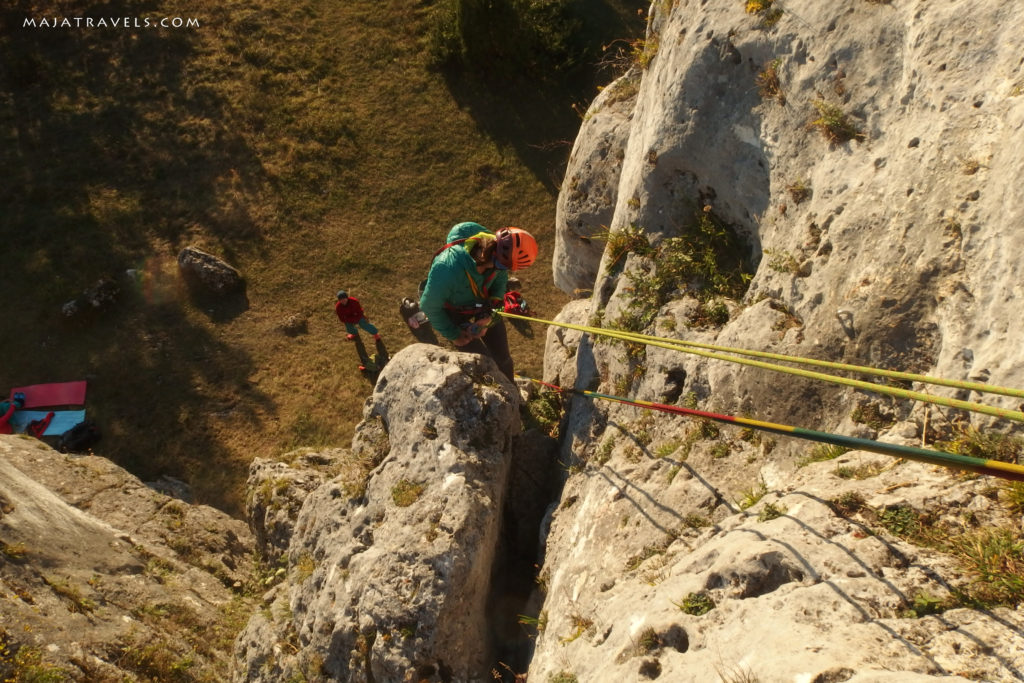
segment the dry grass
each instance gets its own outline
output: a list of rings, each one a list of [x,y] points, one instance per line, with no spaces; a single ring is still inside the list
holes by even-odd
[[[0,270],[6,275],[0,338],[8,361],[0,370],[0,392],[19,384],[89,378],[87,410],[105,432],[97,450],[147,480],[166,473],[189,480],[200,501],[240,514],[247,464],[255,457],[274,457],[295,446],[347,446],[371,385],[358,373],[356,353],[333,314],[334,291],[343,286],[359,298],[393,354],[413,340],[398,318],[399,299],[414,294],[431,255],[453,223],[471,218],[488,226],[517,225],[533,231],[542,244],[541,259],[521,276],[525,296],[539,317],[553,317],[567,298],[552,286],[550,273],[556,188],[578,123],[569,92],[520,96],[530,84],[477,85],[428,68],[429,3],[306,0],[293,6],[265,0],[157,2],[147,11],[153,15],[198,17],[200,28],[147,32],[19,31],[0,38],[6,69],[0,77],[0,165],[8,169],[2,195]],[[178,283],[175,254],[190,243],[222,255],[241,270],[247,279],[246,302],[216,303],[192,299]],[[59,307],[104,276],[120,278],[129,267],[138,271],[115,310],[86,323],[67,324]],[[542,368],[543,330],[509,333],[519,372],[537,376]],[[291,316],[308,319],[307,333],[288,336],[280,327]],[[33,4],[22,0],[2,12],[9,23],[31,13]],[[114,1],[110,15],[132,14],[129,3]]]

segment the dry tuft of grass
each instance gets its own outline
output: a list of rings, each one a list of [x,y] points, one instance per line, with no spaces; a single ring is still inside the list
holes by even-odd
[[[839,144],[853,140],[863,140],[866,136],[861,130],[839,106],[821,100],[817,100],[812,103],[818,114],[817,118],[811,121],[810,126],[819,130],[828,141],[833,144]]]
[[[779,70],[781,63],[781,59],[775,59],[764,68],[757,76],[755,80],[760,96],[765,99],[773,99],[777,101],[781,104],[785,104],[786,98],[782,88]]]

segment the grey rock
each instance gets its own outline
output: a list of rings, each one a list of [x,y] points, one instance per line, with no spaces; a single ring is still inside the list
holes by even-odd
[[[13,654],[22,650],[23,662],[39,660],[32,673],[50,680],[105,681],[178,674],[218,680],[228,676],[232,612],[252,609],[242,591],[253,582],[252,541],[246,524],[206,506],[192,506],[158,493],[111,462],[97,456],[71,457],[60,454],[37,440],[0,435],[0,527],[3,555],[1,570],[4,651]]]
[[[187,283],[209,294],[222,295],[236,293],[245,288],[245,283],[239,271],[219,257],[191,246],[182,249],[177,258],[179,268]]]
[[[379,459],[361,495],[352,496],[339,476],[326,482],[306,497],[295,522],[288,551],[288,575],[267,616],[256,616],[239,641],[237,664],[239,680],[279,681],[313,668],[332,679],[356,681],[445,680],[481,680],[489,676],[490,648],[485,607],[498,539],[514,435],[519,431],[518,391],[488,358],[447,351],[431,345],[413,345],[396,354],[381,374],[353,442],[352,453]],[[282,652],[274,651],[278,641],[293,644]]]

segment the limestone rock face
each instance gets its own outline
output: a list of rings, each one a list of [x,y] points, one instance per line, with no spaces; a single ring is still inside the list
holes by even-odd
[[[555,285],[570,295],[581,289],[588,293],[596,277],[617,198],[620,175],[639,79],[638,69],[634,69],[603,90],[591,106],[589,115],[584,121],[571,153],[557,205],[553,269]]]
[[[867,531],[867,518],[842,507],[841,501],[862,501],[863,510],[944,509],[953,517],[967,510],[986,510],[977,518],[983,527],[1015,524],[985,495],[992,483],[976,480],[951,483],[947,474],[916,463],[894,468],[880,456],[852,452],[835,461],[807,466],[787,481],[768,481],[769,493],[742,512],[702,477],[702,471],[668,457],[629,465],[615,457],[594,476],[571,478],[553,522],[542,580],[547,587],[546,626],[539,634],[529,676],[543,681],[564,671],[586,681],[644,680],[707,681],[720,673],[727,680],[781,680],[906,681],[955,674],[988,680],[1012,680],[1024,663],[1024,610],[1002,608],[984,612],[963,608],[920,617],[913,611],[931,599],[933,604],[970,580],[947,555]],[[839,467],[884,468],[891,468],[868,480],[842,479],[834,474]]]
[[[320,452],[296,452],[288,454],[279,462],[257,458],[251,463],[246,488],[247,492],[246,513],[255,538],[257,552],[270,564],[276,563],[287,551],[292,536],[295,520],[307,495],[344,467],[347,453],[339,448]]]
[[[295,523],[288,552],[288,576],[272,596],[268,612],[254,617],[237,646],[239,680],[277,681],[314,673],[345,681],[466,680],[487,678],[492,661],[485,608],[499,532],[513,437],[519,430],[518,391],[487,358],[414,344],[395,355],[380,376],[351,449],[367,457],[380,452],[379,462],[362,491],[336,478],[326,482],[305,499]]]
[[[0,635],[6,652],[0,663],[4,675],[36,676],[35,680],[115,681],[137,677],[219,679],[228,675],[229,655],[239,613],[249,610],[243,593],[253,579],[252,538],[245,524],[209,507],[188,505],[147,488],[140,481],[104,458],[63,456],[39,441],[24,437],[0,436],[0,615]]]
[[[770,16],[729,0],[680,0],[652,3],[645,46],[648,59],[630,112],[621,112],[621,168],[592,166],[595,184],[618,174],[616,191],[608,194],[611,239],[634,229],[648,239],[648,251],[638,248],[602,261],[593,283],[582,283],[579,264],[556,258],[554,280],[594,294],[563,312],[562,318],[701,343],[829,360],[1016,387],[1024,385],[1024,361],[1014,330],[1024,311],[1016,246],[1024,210],[1016,187],[1024,142],[1024,85],[1018,50],[1024,19],[1003,3],[776,3]],[[561,444],[570,474],[553,516],[540,583],[548,587],[530,680],[575,675],[580,680],[910,680],[947,674],[1009,681],[1020,675],[1020,609],[984,613],[962,608],[916,619],[907,612],[966,587],[972,575],[948,553],[877,534],[885,510],[909,508],[969,533],[1021,528],[1000,497],[1000,482],[973,483],[911,463],[844,461],[799,467],[815,451],[809,442],[723,427],[576,396],[570,401]],[[563,330],[549,332],[545,378],[600,392],[899,443],[934,446],[961,419],[982,430],[1021,431],[1011,423],[654,346],[639,350]],[[665,263],[648,255],[675,238],[687,239],[700,230],[703,214],[744,240],[752,263],[749,289],[735,300],[701,298],[697,280],[665,283],[661,290],[637,295]],[[598,149],[607,139],[593,121],[608,113],[600,97],[593,104],[574,150]],[[568,206],[587,181],[578,162],[568,170],[559,203]],[[829,502],[851,492],[867,501],[864,515],[840,515]],[[707,595],[717,607],[703,616],[680,608],[689,595]],[[1015,399],[971,394],[971,399],[1015,409]],[[919,385],[938,395],[967,398],[969,392]],[[755,490],[766,497],[742,513]],[[711,321],[707,306],[720,305],[719,318]]]

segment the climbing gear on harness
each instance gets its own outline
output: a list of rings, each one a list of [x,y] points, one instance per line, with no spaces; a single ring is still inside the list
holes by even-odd
[[[504,297],[503,308],[504,313],[509,313],[523,315],[528,315],[530,312],[526,301],[518,291],[507,291]]]

